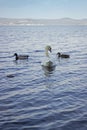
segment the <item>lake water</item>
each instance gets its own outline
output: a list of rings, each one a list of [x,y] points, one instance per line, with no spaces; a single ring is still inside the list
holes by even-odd
[[[87,26],[0,26],[0,130],[87,130]],[[51,45],[52,49],[52,56],[56,64],[56,68],[50,73],[44,71],[40,63],[45,59],[45,51],[44,49],[46,45]],[[27,54],[30,56],[28,60],[15,61],[15,57],[11,57],[14,53],[23,54]],[[71,55],[69,59],[58,59],[56,55],[57,52],[60,52]]]

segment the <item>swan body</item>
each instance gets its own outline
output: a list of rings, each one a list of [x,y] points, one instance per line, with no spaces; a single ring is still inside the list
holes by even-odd
[[[66,54],[62,54],[59,52],[57,54],[59,59],[60,58],[70,58],[70,56]]]
[[[18,55],[16,52],[14,55],[16,60],[23,60],[28,59],[29,55]]]

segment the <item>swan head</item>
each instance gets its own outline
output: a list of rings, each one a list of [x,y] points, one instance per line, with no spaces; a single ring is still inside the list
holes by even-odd
[[[50,45],[47,45],[45,48],[46,51],[52,52],[52,49]]]
[[[51,52],[52,52],[51,46],[49,45],[48,44],[45,48],[45,52],[47,57],[49,57],[49,55],[48,51]]]

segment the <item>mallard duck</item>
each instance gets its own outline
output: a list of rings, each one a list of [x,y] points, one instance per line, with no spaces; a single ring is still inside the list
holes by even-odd
[[[29,55],[19,55],[16,53],[14,53],[15,59],[18,60],[23,60],[28,59]]]
[[[66,54],[62,54],[59,52],[57,54],[59,59],[60,58],[70,58],[70,56]]]
[[[52,49],[50,45],[47,45],[45,48],[46,59],[45,62],[42,63],[42,66],[47,69],[50,70],[54,70],[52,69],[56,66],[55,65],[52,59],[50,58],[49,53],[50,52],[52,52]]]

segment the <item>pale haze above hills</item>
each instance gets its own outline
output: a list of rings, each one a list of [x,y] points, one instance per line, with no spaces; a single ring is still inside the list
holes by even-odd
[[[87,25],[87,19],[76,19],[68,18],[54,19],[22,19],[24,18],[19,19],[7,18],[0,18],[0,26],[5,25]]]

